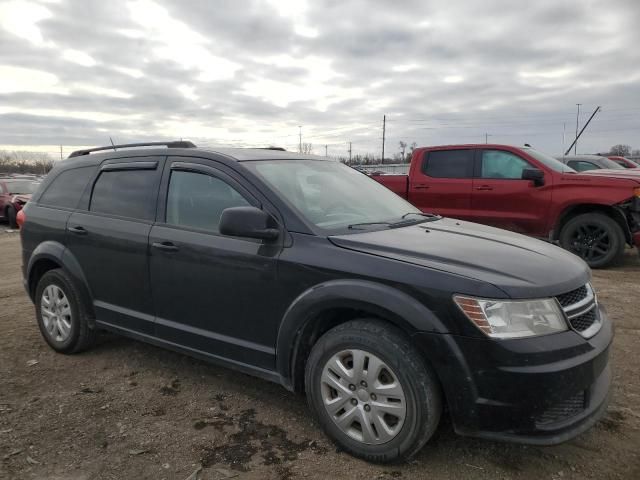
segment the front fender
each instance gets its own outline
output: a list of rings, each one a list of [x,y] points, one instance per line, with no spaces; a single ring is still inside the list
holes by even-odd
[[[417,300],[406,293],[390,286],[364,280],[333,280],[315,286],[305,291],[294,300],[285,313],[279,329],[276,348],[276,368],[283,379],[287,380],[292,378],[292,359],[299,333],[306,324],[322,312],[337,308],[361,309],[386,319],[395,324],[405,331],[412,333],[418,331],[436,333],[446,333],[447,329],[434,313]]]

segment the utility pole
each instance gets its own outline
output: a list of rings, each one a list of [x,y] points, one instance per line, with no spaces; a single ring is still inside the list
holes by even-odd
[[[384,164],[385,154],[385,145],[386,125],[386,115],[387,114],[383,115],[383,126],[382,145],[382,154],[381,163]]]
[[[578,103],[577,106],[576,126],[576,139],[574,142],[574,155],[578,154],[577,153],[577,143],[579,124],[579,122],[580,106],[583,105]]]
[[[565,151],[566,139],[566,122],[564,122],[563,125],[563,129],[562,144],[562,148],[563,152]],[[564,157],[564,152],[563,154],[563,159]]]
[[[579,138],[585,130],[591,121],[601,108],[599,105],[594,111],[585,124],[578,134],[577,134],[575,139],[568,149],[567,150],[564,155],[568,155],[571,149],[577,142]]]
[[[488,144],[488,133],[485,133],[485,144]]]
[[[302,132],[301,130],[302,126],[299,126],[299,153],[302,153]]]
[[[325,144],[325,157],[329,156],[328,155],[328,145]]]
[[[348,149],[349,155],[349,164],[351,164],[352,156],[352,143],[350,140],[349,145],[349,151]]]
[[[63,147],[64,146],[60,145],[60,160],[63,160]]]

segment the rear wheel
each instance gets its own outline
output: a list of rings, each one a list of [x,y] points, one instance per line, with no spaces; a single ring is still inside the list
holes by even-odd
[[[334,328],[321,337],[314,346],[307,362],[305,381],[308,403],[325,432],[338,445],[350,454],[370,461],[383,463],[409,458],[420,450],[433,434],[441,417],[442,399],[439,385],[434,374],[416,349],[401,332],[378,319],[352,321]]]
[[[41,333],[48,344],[55,350],[62,353],[75,353],[89,348],[94,342],[96,335],[95,329],[91,328],[83,305],[80,299],[80,294],[67,274],[61,269],[53,269],[44,274],[38,283],[36,290],[36,316]]]
[[[612,265],[619,261],[624,253],[625,241],[624,232],[618,223],[609,216],[599,213],[585,213],[577,216],[569,220],[562,228],[559,239],[561,246],[584,259],[592,268],[600,268]]]

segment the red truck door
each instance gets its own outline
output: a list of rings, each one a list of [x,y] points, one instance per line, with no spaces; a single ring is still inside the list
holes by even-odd
[[[471,198],[473,179],[473,167],[474,149],[458,149],[456,150],[437,150],[415,153],[419,156],[413,159],[409,179],[408,200],[425,213],[436,213],[444,216],[462,219],[471,219]]]
[[[522,157],[510,151],[494,149],[482,149],[477,152],[473,184],[472,202],[473,218],[476,222],[535,236],[546,236],[548,212],[551,202],[551,175],[545,174],[545,185],[537,186],[530,180],[522,180],[522,170],[538,167]]]

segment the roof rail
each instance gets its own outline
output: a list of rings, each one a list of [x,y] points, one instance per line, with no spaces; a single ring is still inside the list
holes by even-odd
[[[196,148],[195,144],[189,141],[171,141],[167,142],[149,142],[125,144],[107,146],[73,151],[68,158],[76,157],[91,154],[89,153],[109,150],[115,150],[119,148],[127,148],[153,146],[165,146],[168,148]]]

